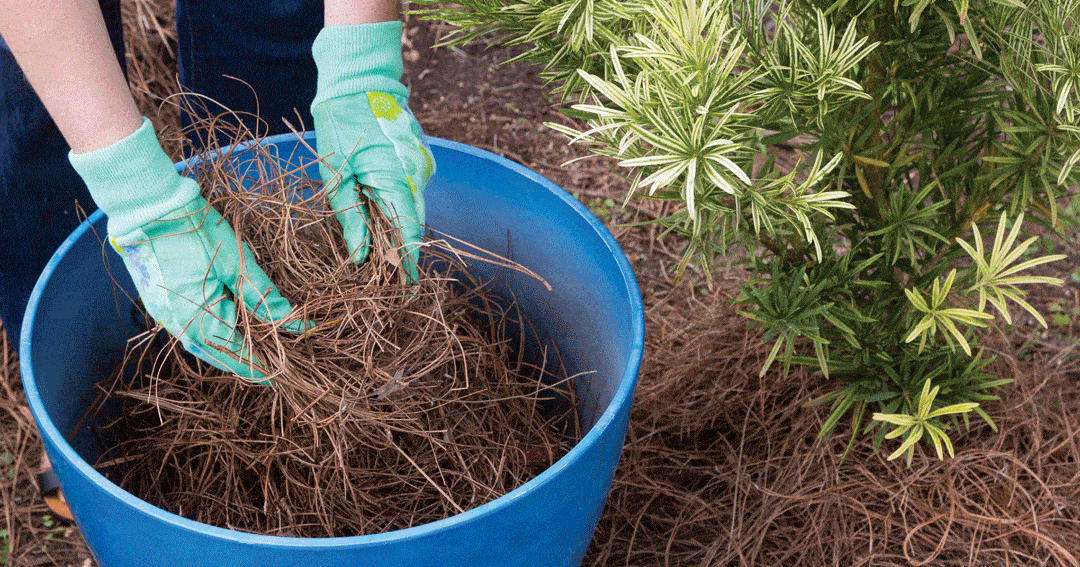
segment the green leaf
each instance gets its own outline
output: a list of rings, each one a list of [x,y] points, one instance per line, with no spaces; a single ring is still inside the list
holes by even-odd
[[[922,13],[930,4],[931,0],[916,0],[915,5],[909,17],[910,30],[913,34],[918,26]],[[905,1],[905,5],[909,5],[910,2]]]
[[[969,44],[977,59],[981,61],[983,58],[983,52],[982,52],[980,39],[976,33],[971,19],[966,19],[962,21],[965,32],[969,40]]]
[[[944,459],[942,448],[942,442],[948,443],[948,438],[941,429],[931,424],[925,424],[926,432],[930,438],[939,460]],[[952,456],[951,444],[948,444],[949,450],[950,456]]]
[[[784,132],[780,132],[762,137],[760,143],[766,146],[770,146],[782,144],[798,136],[800,132],[797,129]]]
[[[900,426],[908,427],[913,426],[917,423],[916,419],[910,416],[899,414],[874,413],[872,419]]]
[[[934,418],[946,415],[965,413],[972,411],[980,405],[977,403],[968,402],[970,403],[962,403],[954,404],[932,411],[927,414],[927,418]]]
[[[762,366],[759,372],[759,377],[764,376],[768,369],[775,360],[782,346],[784,345],[785,339],[781,336],[775,341],[774,345]]]
[[[850,387],[840,390],[832,409],[818,434],[818,439],[823,438],[830,434],[840,420],[855,403],[855,397]]]
[[[911,454],[914,450],[914,446],[923,438],[925,430],[924,425],[920,423],[915,425],[911,429],[907,431],[904,440],[896,451],[888,456],[887,460],[893,460],[903,455],[907,455],[907,460],[909,467],[911,460]]]
[[[569,108],[563,108],[559,109],[560,113],[571,118],[584,121],[595,120],[599,117],[598,113],[585,111],[579,107],[571,107]]]
[[[1045,321],[1035,308],[1023,299],[1026,293],[1016,286],[1034,284],[1063,285],[1060,279],[1043,276],[1022,276],[1018,274],[1044,264],[1064,259],[1065,255],[1050,255],[1032,258],[1014,265],[1038,238],[1032,237],[1017,245],[1015,243],[1023,222],[1023,214],[1019,215],[1006,236],[1007,218],[1004,213],[1000,216],[989,260],[985,256],[981,234],[976,224],[971,225],[975,246],[958,239],[957,243],[973,259],[976,272],[975,281],[968,291],[978,293],[978,310],[983,310],[988,300],[1010,324],[1012,320],[1005,301],[1010,300],[1032,315],[1045,328]]]

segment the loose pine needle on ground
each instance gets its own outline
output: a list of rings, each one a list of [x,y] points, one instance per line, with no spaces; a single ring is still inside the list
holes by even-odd
[[[1080,565],[1080,426],[1075,409],[1080,406],[1076,360],[1070,350],[1034,349],[1031,360],[1019,361],[1011,355],[1020,345],[997,344],[996,374],[1017,380],[1002,392],[1002,401],[985,403],[1000,432],[980,423],[958,438],[956,458],[939,461],[932,451],[919,453],[910,469],[901,460],[886,462],[887,451],[875,452],[869,441],[857,442],[845,461],[840,459],[848,441],[843,434],[822,440],[816,437],[826,412],[803,406],[824,388],[824,380],[800,373],[756,375],[769,349],[729,305],[733,292],[699,300],[683,293],[665,292],[650,301],[647,351],[664,353],[646,360],[631,421],[631,428],[609,501],[585,565],[600,566],[951,565]]]
[[[672,286],[663,267],[679,259],[675,244],[657,242],[648,228],[612,227],[635,268],[648,311],[645,357],[630,430],[613,489],[585,566],[790,565],[1074,565],[1079,554],[1080,458],[1076,437],[1080,427],[1080,369],[1064,345],[1076,341],[1075,314],[1069,336],[1055,340],[1034,339],[1024,327],[1013,331],[1014,344],[1000,345],[1000,376],[1017,378],[1000,403],[986,405],[1001,430],[976,429],[957,438],[959,453],[953,462],[917,457],[911,469],[858,448],[840,465],[846,438],[827,445],[814,439],[824,413],[801,407],[814,391],[801,377],[754,379],[768,350],[724,302],[730,296],[699,301],[692,285]],[[494,150],[533,167],[571,191],[596,199],[622,200],[625,185],[611,166],[594,159],[558,167],[572,157],[560,136],[535,125],[570,120],[552,111],[527,64],[495,65],[514,54],[506,49],[429,50],[419,40],[441,29],[437,24],[413,22],[407,26],[423,55],[408,73],[419,118],[427,133]],[[80,565],[89,555],[72,526],[44,526],[45,509],[32,482],[41,449],[21,391],[13,353],[2,377],[11,397],[0,397],[0,420],[13,460],[0,478],[12,565]],[[125,31],[130,46],[153,45],[148,55],[134,56],[144,69],[163,61],[156,27],[133,19]],[[171,88],[143,105],[158,125],[159,99],[175,91],[175,67],[135,75],[129,58],[129,78]],[[172,0],[124,0],[150,9],[167,33],[171,31]],[[1066,309],[1080,306],[1078,300],[1059,300]]]

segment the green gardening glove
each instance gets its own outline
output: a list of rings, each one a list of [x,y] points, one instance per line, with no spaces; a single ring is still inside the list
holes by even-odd
[[[322,158],[320,172],[354,262],[360,263],[367,257],[369,246],[366,211],[360,199],[362,190],[400,230],[403,248],[403,261],[409,281],[415,281],[423,225],[425,221],[424,189],[435,168],[434,160],[419,125],[407,106],[409,93],[400,80],[403,70],[401,51],[401,22],[391,22],[325,27],[315,40],[312,51],[318,70],[318,87],[311,108],[314,119],[318,152]]]
[[[192,354],[214,366],[258,382],[265,378],[255,367],[241,335],[236,330],[236,301],[242,301],[246,308],[264,321],[285,319],[292,307],[257,264],[247,245],[239,242],[233,230],[201,195],[196,180],[180,176],[161,148],[149,120],[144,118],[141,127],[133,134],[105,148],[83,154],[69,153],[70,162],[86,183],[95,202],[107,216],[110,241],[122,258],[149,315],[159,322]],[[296,333],[305,324],[298,320],[284,326]]]

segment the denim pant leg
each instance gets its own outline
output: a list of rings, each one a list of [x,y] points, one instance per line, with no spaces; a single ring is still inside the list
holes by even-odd
[[[265,123],[257,128],[254,118],[244,116],[244,125],[257,134],[268,135],[289,132],[281,119],[285,118],[298,129],[313,127],[309,107],[315,94],[317,73],[311,54],[311,46],[323,23],[323,4],[321,0],[177,0],[177,21],[180,81],[186,89],[211,98],[223,106],[211,105],[202,111],[195,104],[194,117],[186,113],[181,117],[186,128],[194,118],[223,114],[225,108],[243,114],[258,114]],[[193,139],[197,150],[203,144]]]
[[[80,222],[75,206],[76,201],[90,213],[96,208],[86,188],[67,160],[69,148],[37,96],[30,87],[6,45],[0,39],[0,317],[10,340],[18,342],[25,307],[37,278],[55,250]],[[123,67],[124,57],[119,0],[100,0],[115,52]]]

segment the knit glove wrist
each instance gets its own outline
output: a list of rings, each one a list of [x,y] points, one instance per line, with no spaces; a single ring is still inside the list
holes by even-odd
[[[403,62],[401,52],[401,40],[402,24],[398,21],[325,27],[319,33],[312,46],[312,55],[318,69],[317,92],[313,106],[330,99],[373,91],[380,92],[405,99],[409,96],[408,90],[400,81],[403,71]]]
[[[180,176],[171,161],[160,146],[150,121],[144,117],[141,125],[134,133],[104,148],[83,154],[69,153],[69,159],[75,170],[82,178],[96,204],[108,216],[108,232],[112,235],[123,235],[184,205],[199,195],[199,186],[194,180]]]

